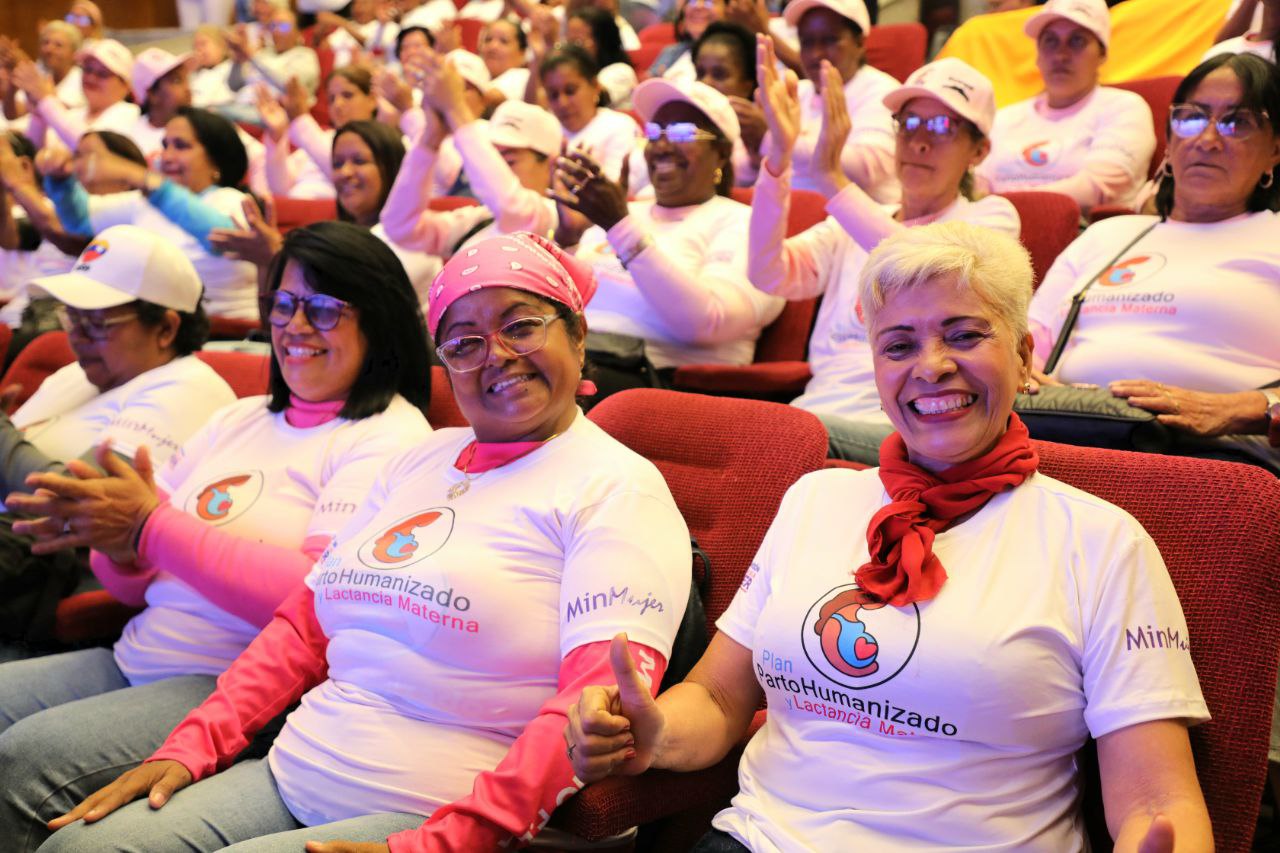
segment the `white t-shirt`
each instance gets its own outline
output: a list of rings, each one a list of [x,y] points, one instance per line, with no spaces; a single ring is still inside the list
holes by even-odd
[[[746,239],[750,207],[718,195],[703,204],[683,207],[662,207],[651,201],[638,200],[629,203],[629,215],[608,232],[596,225],[583,234],[576,255],[593,267],[600,285],[586,312],[589,329],[641,337],[646,341],[647,356],[659,368],[688,364],[747,364],[752,361],[759,331],[780,313],[783,303],[779,298],[762,293],[751,285],[746,275]],[[647,275],[648,254],[659,251],[676,268],[713,294],[718,291],[733,299],[745,299],[754,315],[753,331],[735,340],[698,343],[672,331],[637,285],[634,275]],[[622,267],[616,252],[622,240],[634,233],[647,233],[654,244],[632,260],[630,271]]]
[[[428,2],[411,10],[403,15],[400,23],[401,29],[407,29],[411,27],[423,27],[435,33],[444,22],[461,16],[452,0],[428,0]]]
[[[71,272],[77,257],[64,254],[50,241],[42,239],[39,245],[34,250],[0,249],[0,298],[9,301],[5,309],[17,298],[22,297],[22,304],[26,304],[25,292],[27,285],[32,279]],[[0,312],[0,317],[12,317],[8,312]],[[9,324],[15,326],[20,325],[20,318]]]
[[[851,129],[844,148],[845,160],[860,149],[873,149],[890,164],[886,177],[874,185],[862,187],[875,200],[882,203],[894,203],[900,198],[900,186],[891,166],[895,149],[895,134],[891,113],[882,101],[886,94],[901,87],[896,79],[872,66],[864,65],[844,86],[845,99],[851,122]],[[810,178],[809,169],[822,124],[823,103],[811,80],[800,81],[798,93],[801,110],[801,127],[793,153],[795,177],[793,184],[795,189],[818,190]],[[846,164],[845,172],[849,175],[850,169]]]
[[[108,107],[92,119],[89,116],[88,106],[84,104],[66,110],[66,127],[79,129],[72,139],[59,130],[60,121],[48,124],[48,129],[54,131],[54,136],[48,136],[43,140],[32,137],[31,141],[39,148],[52,143],[56,136],[62,144],[73,149],[83,133],[91,131],[113,131],[128,136],[132,131],[138,118],[141,114],[138,106],[126,101],[120,101]],[[32,133],[38,135],[36,126],[39,122],[33,121],[30,126]]]
[[[503,72],[491,80],[490,88],[499,90],[507,100],[518,101],[523,101],[527,87],[530,74],[530,69],[522,67],[514,67]]]
[[[297,45],[280,54],[263,50],[254,55],[253,60],[242,67],[243,85],[236,94],[236,101],[243,104],[257,104],[257,83],[265,83],[277,92],[292,78],[296,78],[311,93],[316,93],[320,83],[320,64],[315,50],[304,45]]]
[[[192,70],[189,76],[189,83],[191,91],[192,105],[201,108],[207,108],[232,102],[235,98],[235,94],[230,88],[229,79],[233,63],[228,59],[210,68],[199,68]]]
[[[108,195],[91,196],[89,200],[90,221],[95,234],[117,224],[132,224],[146,229],[170,241],[192,262],[204,286],[203,302],[207,313],[214,315],[251,319],[258,317],[256,267],[250,262],[230,259],[207,251],[198,239],[149,203],[148,199],[136,190]],[[245,194],[231,187],[211,187],[198,195],[201,201],[231,218],[238,227],[246,228],[242,206]]]
[[[1252,32],[1245,35],[1227,39],[1212,46],[1200,60],[1203,61],[1220,54],[1239,54],[1243,53],[1254,54],[1272,62],[1276,61],[1275,43],[1261,38],[1260,33]]]
[[[600,166],[605,174],[615,181],[621,175],[622,164],[640,137],[640,129],[634,120],[627,114],[603,107],[598,109],[590,122],[577,132],[564,131],[566,144],[569,150],[585,147]]]
[[[423,440],[431,430],[421,412],[398,395],[383,413],[356,422],[338,418],[306,430],[288,425],[284,412],[269,413],[265,395],[242,399],[218,411],[203,429],[191,438],[157,478],[157,485],[168,494],[170,505],[244,539],[297,548],[309,537],[334,535],[357,510],[386,460]],[[133,686],[187,674],[221,674],[257,634],[260,629],[219,608],[194,589],[162,568],[145,593],[147,608],[129,622],[114,649],[117,664]]]
[[[609,95],[611,108],[618,110],[630,109],[632,92],[638,83],[638,79],[634,68],[626,63],[615,62],[599,70],[597,77],[599,83]]]
[[[146,115],[140,115],[127,135],[136,143],[149,164],[155,165],[162,151],[165,126],[154,126]]]
[[[1115,506],[1041,474],[994,498],[966,522],[938,534],[932,548],[949,575],[936,598],[918,605],[872,608],[860,606],[852,573],[868,559],[866,524],[889,499],[875,471],[817,471],[791,487],[735,599],[717,624],[722,632],[748,649],[769,706],[767,724],[751,739],[739,767],[740,792],[713,823],[754,850],[947,850],[1063,853],[1088,849],[1078,811],[1075,755],[1086,741],[1137,723],[1167,719],[1199,722],[1209,718],[1187,647],[1191,639],[1174,589],[1155,544],[1134,518]]]
[[[1113,169],[1124,177],[1100,202],[1121,205],[1131,200],[1146,177],[1155,146],[1154,128],[1151,110],[1141,96],[1130,91],[1100,86],[1078,103],[1063,109],[1050,109],[1043,94],[999,109],[990,135],[992,151],[974,172],[996,192],[1028,190],[1071,178],[1092,166]]]
[[[86,103],[83,91],[83,80],[81,68],[73,65],[68,71],[61,82],[55,83],[55,94],[59,101],[69,108],[83,107]]]
[[[334,55],[334,67],[343,67],[359,60],[362,53],[381,56],[386,59],[394,59],[396,42],[399,31],[399,25],[393,22],[381,22],[376,19],[359,26],[362,41],[358,41],[344,29],[338,29],[329,35],[326,42]]]
[[[145,372],[118,387],[102,392],[90,383],[78,361],[68,364],[47,377],[36,391],[13,415],[12,421],[38,450],[53,459],[63,461],[77,458],[107,438],[123,454],[132,458],[140,447],[146,446],[157,469],[164,465],[184,441],[200,429],[215,411],[235,401],[235,393],[211,367],[194,356],[185,356]]]
[[[1229,393],[1258,388],[1280,380],[1280,336],[1276,330],[1280,301],[1280,214],[1264,211],[1206,224],[1164,221],[1113,263],[1116,254],[1157,219],[1151,216],[1112,217],[1092,225],[1057,258],[1032,300],[1029,312],[1039,358],[1046,358],[1065,320],[1071,297],[1107,266],[1102,278],[1089,290],[1069,342],[1054,374],[1063,381],[1103,385],[1122,379],[1144,379],[1199,391]],[[1280,454],[1260,436],[1232,436],[1230,440],[1263,459],[1280,460]]]
[[[328,644],[328,680],[308,693],[277,738],[268,759],[280,794],[293,815],[308,826],[375,812],[427,813],[470,792],[476,774],[494,768],[545,701],[555,695],[561,659],[578,646],[606,640],[624,629],[631,639],[667,656],[688,595],[690,561],[688,531],[661,475],[651,463],[627,449],[580,414],[567,431],[523,458],[476,476],[465,493],[449,501],[447,489],[465,479],[452,463],[473,437],[471,430],[448,429],[389,463],[357,512],[307,578]]]
[[[442,267],[443,263],[440,257],[402,246],[389,238],[380,222],[371,229],[371,233],[386,244],[395,254],[400,261],[424,311],[427,309],[430,284]]]

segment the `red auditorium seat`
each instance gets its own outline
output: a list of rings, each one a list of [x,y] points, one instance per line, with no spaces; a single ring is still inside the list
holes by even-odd
[[[710,588],[704,599],[709,631],[731,600],[787,488],[800,476],[821,467],[828,447],[825,430],[813,415],[791,407],[757,401],[717,398],[650,389],[638,389],[620,392],[593,408],[589,417],[621,442],[652,461],[664,475],[691,534],[711,559]],[[736,761],[711,773],[681,774],[654,772],[631,778],[608,780],[585,789],[557,811],[551,825],[594,842],[699,803],[717,804],[736,789]],[[651,847],[656,850],[688,849],[678,838],[687,827],[672,825]],[[785,452],[762,452],[762,448],[786,448]],[[703,820],[692,827],[700,831]]]
[[[649,69],[659,54],[667,47],[667,43],[659,42],[642,42],[639,48],[627,51],[628,56],[636,72],[638,79],[642,81],[647,78]]]
[[[253,319],[235,318],[217,315],[213,315],[209,317],[210,323],[209,340],[236,341],[243,340],[251,333],[263,327],[259,319]]]
[[[336,199],[301,199],[279,196],[273,198],[276,210],[277,225],[282,234],[286,234],[295,228],[312,224],[316,222],[333,220],[337,219]]]
[[[666,21],[646,26],[637,33],[637,37],[642,44],[656,43],[669,44],[676,41],[675,25]]]
[[[455,22],[459,29],[461,47],[473,53],[478,53],[478,45],[481,32],[488,23],[484,20],[469,18],[458,18]]]
[[[900,82],[904,82],[909,75],[925,63],[928,35],[926,28],[918,22],[909,22],[873,26],[867,34],[865,40],[866,63],[891,75]]]
[[[13,403],[13,411],[21,406],[50,374],[75,360],[75,356],[69,345],[67,333],[60,331],[51,331],[38,336],[19,352],[0,381],[0,388],[6,388],[16,383],[22,385],[22,390]]]
[[[1258,569],[1280,566],[1280,481],[1260,469],[1234,463],[1152,455],[1036,442],[1043,473],[1110,501],[1136,516],[1160,547],[1185,612],[1191,640],[1191,653],[1213,720],[1190,730],[1197,772],[1206,799],[1218,850],[1239,853],[1250,850],[1267,770],[1267,754],[1280,639],[1280,573]],[[655,770],[637,777],[611,778],[585,789],[557,812],[552,823],[591,841],[612,836],[632,826],[676,815],[684,847],[671,843],[653,849],[685,849],[737,790],[736,771],[741,745],[715,767],[687,775]],[[1085,816],[1095,851],[1112,849],[1101,814],[1099,784],[1095,769],[1085,771]],[[686,440],[707,434],[683,407],[666,415]],[[774,446],[753,436],[754,463],[775,462],[776,454],[760,453],[757,448]],[[707,483],[702,494],[715,502],[734,491]],[[671,427],[656,416],[645,421],[650,428]],[[1090,765],[1092,744],[1081,754],[1082,767]],[[630,417],[645,419],[646,412],[638,408]]]
[[[1167,144],[1168,119],[1173,95],[1183,78],[1175,76],[1162,77],[1109,83],[1112,87],[1136,92],[1146,101],[1152,112],[1156,142],[1156,146],[1148,172],[1148,178],[1153,178],[1163,159]]]
[[[1033,267],[1033,287],[1038,287],[1057,256],[1080,234],[1080,208],[1073,198],[1057,193],[1036,191],[1021,191],[1002,193],[1016,208],[1021,222],[1020,240],[1030,253]]]
[[[268,390],[269,376],[269,356],[255,353],[210,350],[197,352],[197,357],[215,371],[231,388],[237,398],[266,394]]]
[[[744,366],[712,365],[688,365],[677,368],[673,381],[673,388],[684,391],[787,402],[800,394],[811,375],[805,357],[818,299],[787,302],[780,316],[762,331],[757,343],[754,362]],[[794,236],[826,218],[825,199],[820,193],[796,189],[792,194],[786,236]],[[752,188],[734,188],[732,197],[745,204],[751,204],[753,192]]]
[[[429,208],[434,211],[439,211],[443,212],[465,207],[477,206],[481,203],[476,198],[464,197],[441,196],[432,198],[428,202]]]
[[[431,368],[431,382],[427,418],[430,425],[436,429],[468,426],[469,423],[457,405],[446,370],[441,366],[434,364]]]

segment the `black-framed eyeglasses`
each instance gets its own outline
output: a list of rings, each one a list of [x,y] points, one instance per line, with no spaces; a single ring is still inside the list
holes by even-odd
[[[55,309],[56,316],[62,329],[69,334],[75,332],[88,339],[97,342],[105,341],[110,335],[113,327],[132,321],[138,317],[136,310],[125,313],[108,314],[103,310],[83,311],[60,304]]]
[[[470,372],[481,367],[487,359],[494,339],[500,342],[507,351],[517,357],[531,354],[540,350],[547,344],[547,325],[562,317],[558,314],[514,318],[495,331],[485,334],[475,334],[456,337],[445,342],[436,348],[437,354],[449,369],[456,373]]]
[[[1216,118],[1207,110],[1195,104],[1176,104],[1171,107],[1169,120],[1172,133],[1182,139],[1196,138],[1205,132],[1211,122],[1216,126],[1217,131],[1222,137],[1237,140],[1246,139],[1263,129],[1269,121],[1269,114],[1264,110],[1260,111],[1242,107],[1228,110]]]
[[[960,129],[962,120],[945,114],[939,114],[927,118],[911,112],[906,112],[893,115],[896,132],[901,136],[906,137],[912,136],[922,129],[931,136],[938,139],[950,139],[955,137]]]
[[[718,138],[715,134],[702,129],[692,122],[674,122],[664,126],[653,122],[646,122],[644,126],[644,135],[649,142],[656,142],[665,136],[668,141],[674,144],[688,144],[698,141],[712,141]]]
[[[344,313],[350,308],[349,303],[332,296],[324,294],[315,294],[305,297],[300,297],[288,291],[278,290],[263,299],[263,313],[271,325],[280,328],[287,326],[295,315],[300,305],[307,321],[315,330],[325,331],[332,330],[339,322]]]

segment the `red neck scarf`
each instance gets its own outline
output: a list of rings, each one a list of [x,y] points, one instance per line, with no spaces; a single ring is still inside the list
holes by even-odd
[[[886,604],[901,606],[934,598],[947,578],[946,571],[932,551],[935,534],[949,527],[956,519],[981,507],[994,495],[1020,485],[1038,466],[1038,456],[1030,443],[1027,429],[1015,413],[1011,415],[1006,432],[987,454],[933,475],[908,461],[906,446],[898,432],[890,435],[881,445],[879,476],[892,500],[874,515],[867,530],[870,561],[857,569],[854,575],[859,586]]]

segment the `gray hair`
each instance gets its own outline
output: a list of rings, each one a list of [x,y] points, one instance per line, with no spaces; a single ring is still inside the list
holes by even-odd
[[[994,311],[998,320],[1015,333],[1016,339],[1021,340],[1028,333],[1028,308],[1032,293],[1033,275],[1029,253],[1016,239],[988,228],[957,221],[936,223],[904,229],[884,240],[872,251],[859,277],[859,295],[866,327],[870,329],[878,312],[892,296],[943,276],[954,276],[957,288],[969,288]]]
[[[39,32],[42,37],[46,32],[52,32],[59,33],[68,39],[73,51],[79,51],[83,41],[83,37],[81,31],[76,27],[62,20],[55,19],[46,22]]]

